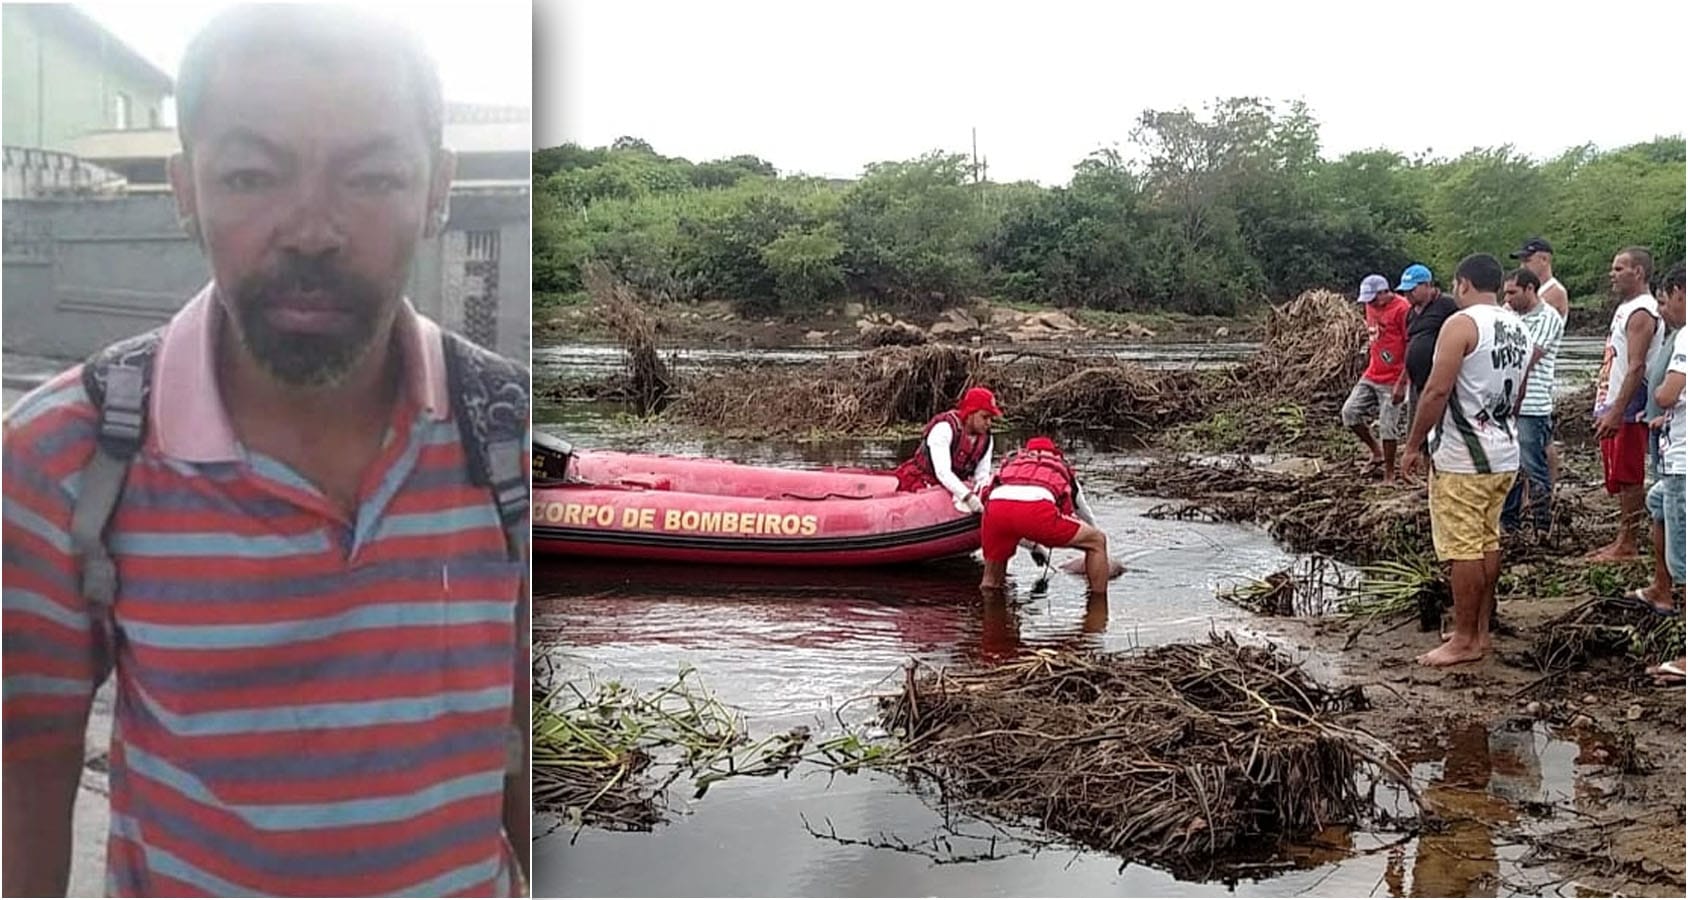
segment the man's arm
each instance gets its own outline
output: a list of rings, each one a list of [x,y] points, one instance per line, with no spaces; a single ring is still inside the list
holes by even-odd
[[[1666,375],[1661,384],[1655,391],[1654,398],[1667,413],[1673,409],[1681,399],[1685,379],[1688,379],[1688,341],[1679,333],[1669,351],[1671,355],[1666,371]]]
[[[985,450],[978,463],[972,483],[975,494],[983,489],[989,482],[992,464],[993,464],[994,436],[988,436]]]
[[[1512,410],[1514,418],[1519,414],[1527,389],[1531,375],[1539,362],[1546,354],[1546,348],[1539,344],[1534,346],[1531,357],[1524,370],[1515,394]]]
[[[949,422],[939,422],[931,430],[926,440],[926,444],[936,478],[958,501],[971,493],[968,487],[953,471],[951,464],[953,449],[952,445],[956,437]]]
[[[1675,407],[1681,397],[1685,382],[1688,382],[1688,375],[1679,370],[1673,370],[1668,372],[1655,394],[1655,400],[1667,413]]]
[[[40,445],[45,434],[19,434],[8,427],[3,445],[5,488],[0,572],[5,654],[0,666],[4,682],[4,745],[0,773],[4,825],[0,827],[0,891],[7,896],[65,896],[72,858],[72,815],[83,769],[86,727],[94,691],[106,672],[102,635],[92,624],[78,586],[78,570],[70,549],[71,498],[45,466],[19,449]]]
[[[1474,348],[1478,337],[1476,327],[1469,316],[1456,316],[1449,317],[1440,330],[1435,347],[1433,366],[1421,395],[1405,450],[1407,454],[1421,453],[1431,428],[1441,421],[1465,356]]]
[[[520,757],[519,768],[505,775],[502,813],[504,828],[516,858],[523,881],[529,881],[531,869],[532,823],[531,786],[532,696],[532,667],[528,608],[531,596],[528,578],[521,578],[521,594],[517,602],[514,672],[512,700],[512,728],[519,737]]]
[[[1074,488],[1074,501],[1075,513],[1080,520],[1094,527],[1098,527],[1094,512],[1088,503],[1082,488],[1075,481]]]
[[[1568,295],[1562,285],[1555,285],[1540,294],[1541,299],[1545,302],[1562,316],[1568,318]]]
[[[32,897],[65,896],[68,888],[73,835],[72,816],[83,764],[83,743],[66,744],[55,757],[6,761],[4,775],[4,815],[3,894],[9,897],[25,896]]]

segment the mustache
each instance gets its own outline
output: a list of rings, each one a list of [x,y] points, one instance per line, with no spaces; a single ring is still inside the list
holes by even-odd
[[[271,299],[292,294],[316,294],[323,297],[322,307],[351,309],[364,308],[379,294],[374,285],[341,269],[331,256],[285,256],[272,268],[249,278],[242,293],[249,299]]]

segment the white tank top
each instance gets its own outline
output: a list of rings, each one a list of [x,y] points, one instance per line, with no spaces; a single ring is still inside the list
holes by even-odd
[[[1511,473],[1519,468],[1519,455],[1511,412],[1530,352],[1530,341],[1521,319],[1506,306],[1480,304],[1453,314],[1470,318],[1477,327],[1478,339],[1474,349],[1464,357],[1446,409],[1431,438],[1432,460],[1439,471],[1454,473]]]
[[[1557,287],[1564,288],[1556,277],[1550,277],[1547,281],[1541,284],[1538,290],[1538,295],[1546,293],[1551,287]]]
[[[1620,392],[1634,352],[1645,353],[1644,359],[1651,359],[1663,344],[1663,330],[1659,325],[1659,309],[1656,299],[1649,293],[1644,293],[1621,304],[1614,313],[1600,373],[1598,377],[1594,415],[1603,415]],[[1655,325],[1650,343],[1646,348],[1630,348],[1627,332],[1628,322],[1637,311],[1644,311],[1654,319]],[[1644,381],[1632,398],[1623,421],[1629,422],[1645,420],[1646,397],[1650,387]]]

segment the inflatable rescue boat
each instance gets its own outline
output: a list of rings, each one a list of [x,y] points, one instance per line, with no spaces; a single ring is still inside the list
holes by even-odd
[[[958,511],[944,488],[899,493],[894,474],[864,469],[791,470],[706,459],[578,449],[559,439],[536,432],[534,439],[535,478],[532,517],[534,553],[543,555],[735,565],[851,567],[910,563],[968,554],[979,547],[978,516]]]

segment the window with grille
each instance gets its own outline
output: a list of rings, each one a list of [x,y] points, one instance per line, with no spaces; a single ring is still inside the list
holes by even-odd
[[[479,281],[480,291],[464,298],[462,334],[468,339],[489,349],[497,348],[499,234],[497,230],[465,232],[465,251],[464,274]]]

